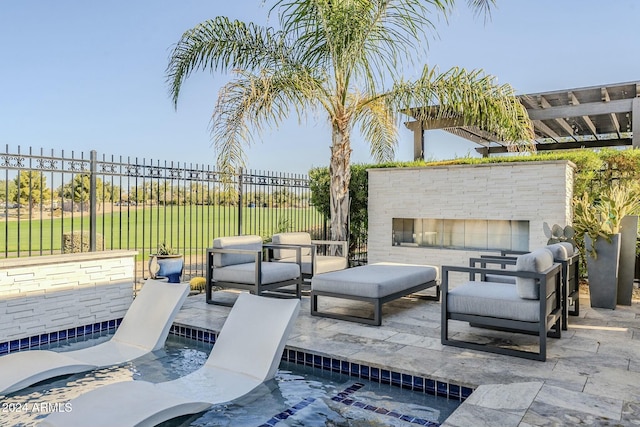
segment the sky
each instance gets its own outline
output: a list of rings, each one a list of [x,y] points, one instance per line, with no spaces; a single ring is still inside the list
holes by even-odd
[[[99,156],[160,160],[188,165],[215,164],[215,156],[210,137],[210,118],[220,89],[231,76],[202,72],[194,73],[184,84],[176,110],[170,98],[165,73],[171,49],[183,32],[208,19],[223,16],[264,25],[277,25],[262,0],[113,0],[107,1],[65,0],[0,0],[0,62],[0,150],[29,149],[70,153],[97,151]],[[447,18],[435,18],[437,34],[430,40],[426,56],[416,62],[445,71],[454,66],[481,70],[496,77],[499,83],[510,83],[518,94],[543,92],[640,80],[640,0],[498,0],[489,21],[477,16],[460,0]],[[296,118],[286,121],[280,128],[263,132],[258,142],[247,150],[248,168],[301,174],[313,167],[329,165],[331,131],[325,117],[317,114],[300,123]],[[426,133],[426,158],[439,159],[476,155],[475,144],[438,130]],[[413,160],[412,132],[400,125],[396,161]],[[368,145],[355,133],[352,138],[352,163],[372,163]],[[415,78],[420,70],[402,70],[405,78]]]

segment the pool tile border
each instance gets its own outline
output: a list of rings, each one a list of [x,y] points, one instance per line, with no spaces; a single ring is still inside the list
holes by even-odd
[[[474,390],[460,385],[435,380],[424,377],[357,363],[298,350],[285,348],[282,360],[306,366],[344,374],[356,378],[360,378],[374,382],[396,386],[401,388],[462,401],[466,400]],[[114,331],[120,325],[122,318],[95,323],[20,339],[0,342],[0,356],[15,352],[27,350],[62,340],[82,337],[98,332],[107,332]],[[188,338],[206,343],[215,344],[217,333],[204,329],[190,327],[174,323],[171,327],[169,333],[176,336]]]
[[[63,340],[77,338],[100,332],[108,332],[115,331],[122,321],[122,318],[106,321],[93,323],[81,326],[48,333],[35,335],[30,337],[0,342],[0,356],[16,352],[38,348],[42,345],[54,343]]]
[[[383,384],[387,384],[414,391],[461,401],[465,400],[474,392],[472,388],[436,380],[421,376],[409,374],[353,362],[342,359],[329,357],[303,351],[285,348],[282,359],[284,361],[343,374],[353,377]],[[217,334],[203,329],[174,324],[170,330],[171,334],[208,343],[215,344]]]

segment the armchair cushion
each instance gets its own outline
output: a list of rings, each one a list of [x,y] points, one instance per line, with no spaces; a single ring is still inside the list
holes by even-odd
[[[574,254],[574,249],[572,244],[568,242],[560,242],[558,243],[547,245],[546,248],[550,250],[553,256],[554,260],[559,261],[568,261]]]
[[[529,299],[521,299],[513,284],[492,282],[481,282],[473,281],[449,290],[446,295],[449,312],[455,313],[516,320],[528,322],[538,322],[540,315],[540,302]]]
[[[232,236],[216,238],[213,242],[213,248],[220,249],[233,249],[257,251],[262,251],[262,237],[255,235],[247,235],[245,236]],[[215,253],[213,258],[214,267],[223,267],[240,264],[251,263],[255,263],[255,255],[249,254],[237,254]]]
[[[272,237],[272,243],[277,244],[300,245],[308,245],[308,247],[304,247],[300,250],[303,257],[311,254],[311,248],[310,246],[312,243],[310,234],[306,232],[289,232],[285,233],[274,234]],[[294,258],[295,263],[296,251],[294,250],[278,249],[274,249],[273,254],[274,259],[279,260],[290,258]]]
[[[256,280],[256,266],[255,262],[248,263],[228,265],[223,268],[214,268],[212,274],[213,281],[240,283],[247,284],[255,284]],[[277,263],[263,262],[261,271],[262,285],[270,284],[298,278],[300,275],[300,270],[298,265],[294,263]]]
[[[550,250],[546,248],[542,248],[532,252],[518,256],[516,263],[516,271],[532,272],[539,273],[548,269],[554,264],[554,259]],[[519,298],[537,300],[540,298],[540,291],[539,287],[536,283],[535,279],[531,278],[516,277],[516,288]]]
[[[319,274],[334,271],[346,269],[348,265],[348,262],[346,258],[341,256],[332,256],[316,255],[316,274]],[[312,267],[312,262],[311,255],[307,255],[302,257],[301,261],[303,274],[313,274]],[[295,264],[296,260],[295,256],[290,258],[284,258],[277,261],[281,262],[291,262]]]

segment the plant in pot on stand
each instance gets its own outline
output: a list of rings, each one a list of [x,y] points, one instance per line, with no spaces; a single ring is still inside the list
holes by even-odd
[[[184,261],[183,256],[172,249],[164,243],[163,243],[158,246],[158,250],[155,254],[151,254],[150,257],[148,268],[152,279],[163,278],[167,278],[169,283],[180,283],[184,265]]]
[[[620,234],[622,218],[627,215],[637,214],[640,209],[639,198],[640,194],[636,186],[626,185],[612,185],[600,195],[599,201],[591,200],[587,193],[573,200],[574,212],[574,227],[579,236],[584,236],[584,255],[586,260],[591,304],[592,307],[615,309],[617,301],[618,273],[620,250]]]

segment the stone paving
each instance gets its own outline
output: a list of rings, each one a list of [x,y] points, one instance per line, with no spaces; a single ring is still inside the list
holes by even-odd
[[[581,296],[580,317],[569,317],[569,326],[560,339],[548,339],[547,362],[541,362],[445,346],[440,344],[440,303],[408,297],[384,305],[382,326],[378,327],[331,319],[310,316],[309,297],[303,297],[300,315],[287,345],[291,349],[301,350],[444,381],[474,388],[474,393],[442,424],[447,427],[488,426],[520,427],[539,426],[640,426],[640,302],[636,301],[630,306],[618,306],[616,310],[589,308],[588,294]],[[188,297],[175,322],[182,324],[219,331],[230,308],[205,304],[204,294]],[[479,329],[458,322],[450,324],[455,333],[473,335],[475,339],[522,347],[535,345],[535,337]],[[371,314],[372,310],[364,304],[331,299],[330,304],[336,311],[347,310],[365,315]],[[234,298],[232,293],[223,291],[215,295]]]

